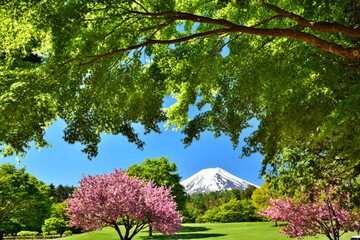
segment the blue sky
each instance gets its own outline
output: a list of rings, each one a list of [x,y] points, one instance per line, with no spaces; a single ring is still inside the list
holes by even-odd
[[[55,147],[48,148],[44,148],[39,152],[35,147],[28,151],[27,158],[22,158],[19,167],[26,166],[27,171],[48,184],[53,183],[55,186],[60,184],[77,186],[77,183],[81,178],[83,174],[99,174],[108,173],[117,168],[125,169],[134,164],[139,164],[147,158],[157,158],[163,156],[169,157],[171,162],[176,162],[178,168],[178,172],[183,180],[191,176],[204,168],[220,167],[234,175],[257,185],[261,185],[264,181],[259,178],[259,174],[262,156],[257,154],[247,158],[238,159],[241,154],[241,146],[235,150],[227,137],[222,137],[214,139],[212,133],[207,132],[202,134],[201,139],[185,149],[181,141],[182,135],[180,132],[170,131],[165,131],[161,134],[153,133],[141,136],[146,143],[144,151],[137,149],[136,145],[127,142],[126,138],[122,136],[107,135],[103,134],[99,149],[99,155],[90,162],[85,154],[81,152],[82,146],[79,144],[72,145],[67,143],[62,139],[63,131],[66,127],[64,121],[58,120],[47,130],[46,139]],[[15,157],[0,158],[0,163],[8,163],[17,164]],[[242,135],[242,137],[248,136],[252,129],[248,129]]]

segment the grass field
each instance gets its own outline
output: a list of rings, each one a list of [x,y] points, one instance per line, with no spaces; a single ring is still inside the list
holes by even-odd
[[[133,240],[160,239],[162,240],[171,239],[181,240],[190,239],[200,240],[202,239],[211,240],[211,239],[224,240],[289,240],[286,236],[277,232],[278,228],[272,223],[262,222],[253,222],[249,223],[222,223],[184,224],[184,228],[177,234],[173,237],[165,236],[154,232],[154,237],[150,238],[147,237],[148,233],[146,229],[141,232],[133,238]],[[119,238],[116,232],[113,228],[107,227],[102,230],[70,236],[61,239],[68,240],[115,240]],[[327,240],[327,238],[319,235],[320,236],[304,238],[306,240]],[[357,235],[353,233],[346,233],[340,240],[350,240],[351,235]]]

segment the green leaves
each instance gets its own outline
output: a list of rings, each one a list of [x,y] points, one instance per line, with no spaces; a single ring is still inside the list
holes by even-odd
[[[225,203],[218,207],[215,207],[205,212],[202,218],[204,222],[246,222],[259,220],[259,216],[256,216],[255,209],[248,200],[242,200],[230,199],[230,202]]]
[[[42,225],[43,221],[49,214],[51,206],[51,202],[49,196],[49,189],[40,181],[30,174],[26,173],[24,168],[20,169],[16,169],[15,166],[8,164],[2,164],[0,167],[0,224],[6,224],[10,222],[23,224],[30,229],[37,228]]]

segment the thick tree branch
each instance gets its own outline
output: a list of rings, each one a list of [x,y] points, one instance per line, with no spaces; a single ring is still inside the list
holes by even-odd
[[[328,42],[317,37],[311,34],[299,31],[288,29],[275,29],[277,28],[271,29],[256,28],[241,26],[237,26],[234,31],[241,32],[256,35],[270,36],[279,37],[287,37],[304,41],[313,46],[321,50],[340,56],[345,58],[349,58],[360,59],[360,48],[349,48],[333,43]]]
[[[265,7],[277,13],[278,14],[291,19],[297,22],[301,25],[321,32],[338,32],[349,36],[356,37],[360,37],[360,29],[355,29],[348,27],[345,26],[338,23],[322,22],[312,22],[300,16],[293,13],[288,12],[278,7],[265,2],[266,1],[260,0],[258,1]]]
[[[259,35],[281,37],[288,37],[304,41],[316,47],[321,50],[346,58],[360,58],[360,48],[350,48],[344,47],[340,45],[328,42],[317,37],[311,34],[299,31],[287,29],[270,29],[250,27],[242,26],[223,19],[214,19],[196,15],[187,13],[179,12],[171,12],[155,13],[131,12],[142,15],[155,16],[168,16],[176,20],[186,20],[195,22],[206,23],[228,27],[226,29],[214,30],[215,31],[221,31],[221,33],[234,33],[232,32],[245,33]],[[154,40],[153,44],[154,43],[163,44],[168,44],[186,41],[194,38],[199,37],[195,34],[188,37],[179,39],[171,40]],[[199,34],[205,36],[210,36],[212,31]],[[278,16],[274,16],[273,18],[268,18],[265,22],[273,19],[274,18],[278,18]],[[286,13],[286,11],[279,13]]]
[[[226,29],[217,29],[219,30],[215,30],[207,32],[196,34],[191,35],[186,37],[170,40],[159,40],[149,39],[144,42],[143,43],[128,47],[120,49],[101,55],[87,56],[87,58],[94,58],[93,60],[80,64],[80,66],[84,65],[91,64],[103,58],[119,53],[133,50],[141,48],[150,45],[159,44],[163,44],[167,45],[171,44],[184,42],[188,41],[192,39],[203,37],[212,36],[219,34],[223,34],[228,32],[228,30]],[[65,63],[65,64],[72,61],[76,61],[75,60],[71,60]]]
[[[166,40],[156,39],[151,39],[153,35],[148,39],[141,43],[113,51],[105,54],[85,57],[88,58],[93,58],[93,60],[80,64],[81,65],[85,65],[93,63],[108,56],[122,52],[139,49],[145,46],[157,44],[163,44],[167,45],[177,43],[185,42],[193,39],[212,36],[232,33],[236,33],[278,37],[287,37],[303,41],[321,50],[346,58],[360,59],[360,48],[354,48],[346,47],[326,41],[309,33],[304,32],[290,28],[288,29],[275,28],[271,29],[256,27],[277,18],[284,17],[290,18],[298,22],[301,26],[310,27],[313,29],[321,28],[321,31],[339,31],[340,33],[349,34],[352,36],[360,36],[360,31],[348,28],[339,24],[335,24],[329,23],[329,27],[319,27],[325,24],[311,22],[295,14],[290,13],[272,5],[268,4],[261,0],[258,1],[268,8],[280,14],[265,20],[255,25],[249,27],[236,24],[224,19],[215,19],[188,13],[172,11],[157,13],[133,11],[127,12],[127,14],[132,14],[153,17],[160,20],[167,20],[166,22],[149,28],[141,29],[144,31],[157,28],[159,30],[166,27],[174,22],[182,20],[203,23],[226,27],[205,32],[193,34],[186,37]],[[66,63],[74,61],[75,60],[71,60]]]
[[[207,23],[211,24],[224,26],[230,28],[232,28],[238,26],[237,24],[231,22],[224,19],[214,19],[197,15],[192,14],[183,12],[172,11],[157,13],[142,12],[136,11],[132,11],[128,13],[131,13],[140,15],[153,16],[157,17],[164,16],[168,16],[169,18],[173,18],[177,20],[186,20],[201,23]]]

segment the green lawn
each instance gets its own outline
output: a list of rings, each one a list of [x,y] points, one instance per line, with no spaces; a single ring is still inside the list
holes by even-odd
[[[178,240],[183,239],[194,239],[198,240],[202,239],[233,240],[286,240],[290,239],[277,232],[278,227],[274,227],[274,223],[260,222],[254,222],[250,223],[224,223],[184,224],[184,228],[174,237],[164,236],[155,232],[153,238],[145,237],[148,235],[148,231],[144,230],[134,237],[133,240],[158,239],[164,240],[167,239],[174,239]],[[63,238],[65,240],[114,240],[119,239],[117,233],[113,228],[107,227],[102,230],[89,233],[85,233]],[[327,238],[323,236],[313,237],[305,238],[305,240],[326,240]],[[357,235],[353,233],[346,233],[340,240],[350,240],[351,235]]]

